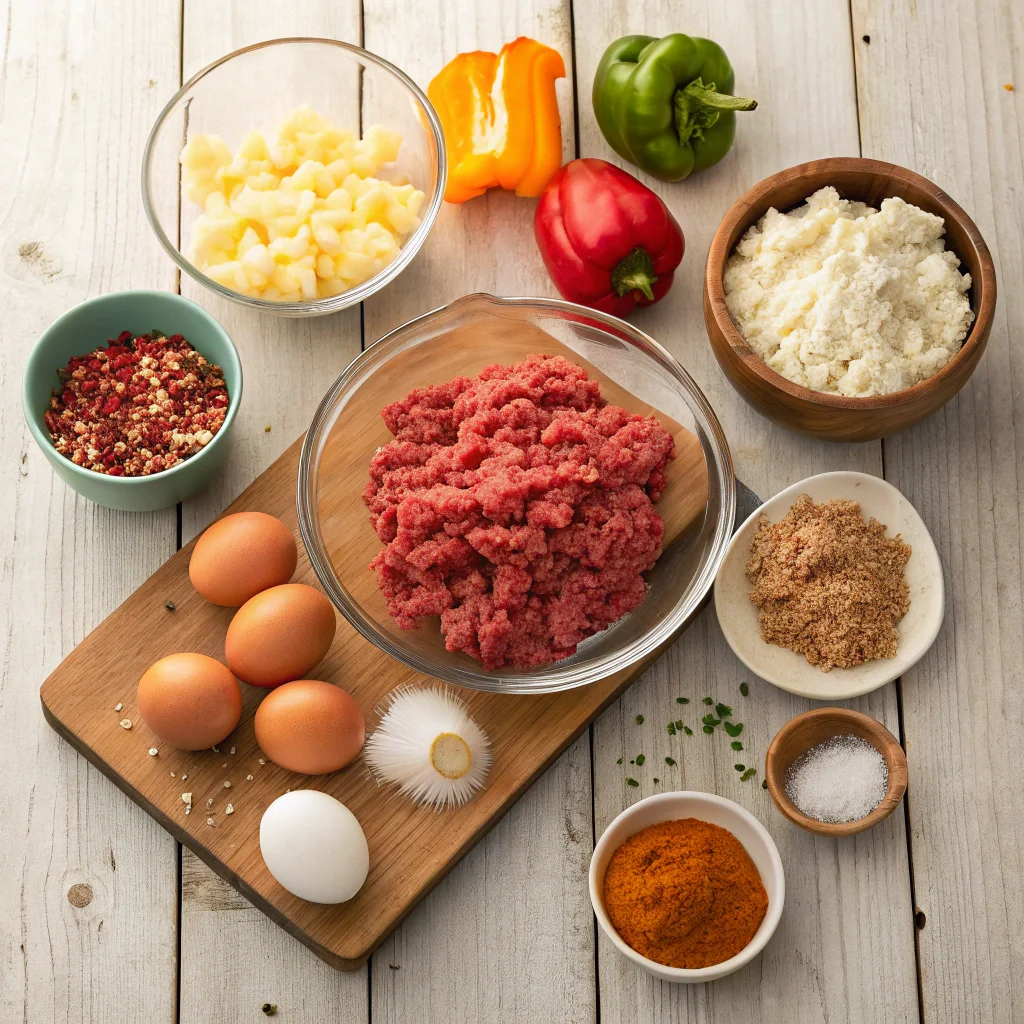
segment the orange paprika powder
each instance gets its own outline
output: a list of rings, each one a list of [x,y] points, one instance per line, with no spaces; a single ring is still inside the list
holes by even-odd
[[[726,829],[693,817],[654,824],[629,837],[612,855],[604,879],[604,906],[620,938],[644,957],[669,967],[692,969],[712,966],[732,958],[750,943],[767,911],[768,896],[755,865],[738,839]]]

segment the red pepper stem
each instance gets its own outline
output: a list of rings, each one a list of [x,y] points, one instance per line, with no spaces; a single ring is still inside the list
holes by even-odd
[[[650,254],[641,246],[637,246],[620,261],[612,271],[612,285],[618,295],[622,297],[635,290],[640,290],[649,301],[654,302],[652,286],[657,280]]]

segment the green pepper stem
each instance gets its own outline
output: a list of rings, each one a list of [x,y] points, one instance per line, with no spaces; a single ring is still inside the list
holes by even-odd
[[[703,140],[705,130],[713,126],[718,120],[722,111],[747,111],[757,108],[757,101],[750,99],[717,92],[714,82],[706,85],[698,77],[682,89],[677,90],[673,96],[675,124],[680,143],[684,144],[692,138]]]
[[[612,273],[612,286],[621,298],[633,290],[640,290],[649,301],[654,301],[652,286],[657,280],[650,255],[643,247],[637,246],[632,250],[617,264]]]

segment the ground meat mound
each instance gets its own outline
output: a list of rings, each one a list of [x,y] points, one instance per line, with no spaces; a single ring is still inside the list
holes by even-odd
[[[426,616],[439,616],[448,651],[470,654],[487,668],[540,666],[574,654],[578,644],[636,608],[647,594],[643,573],[652,568],[661,550],[664,523],[653,506],[665,485],[664,468],[673,454],[673,438],[654,417],[645,418],[605,403],[584,370],[565,358],[532,355],[514,366],[489,365],[477,378],[459,377],[445,384],[417,389],[381,412],[395,439],[375,453],[364,495],[374,529],[385,546],[371,564],[391,615],[403,629],[415,629]]]

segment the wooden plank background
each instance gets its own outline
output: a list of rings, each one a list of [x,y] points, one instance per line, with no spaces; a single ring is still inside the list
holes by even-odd
[[[697,3],[692,0],[361,0],[152,0],[6,0],[0,78],[0,305],[0,770],[0,1019],[33,1023],[261,1021],[260,1003],[277,1002],[280,1020],[357,1022],[652,1021],[1015,1021],[1024,1018],[1022,895],[1024,804],[1014,757],[1024,736],[1022,566],[1018,479],[1024,466],[1024,418],[1017,416],[1024,361],[1011,339],[1024,325],[1024,207],[1024,6],[1001,0],[851,0]],[[143,217],[137,181],[143,144],[159,109],[182,81],[216,56],[258,39],[309,33],[361,42],[425,83],[453,54],[531,34],[562,52],[570,77],[559,84],[565,154],[614,158],[593,121],[589,85],[604,45],[623,32],[706,34],[723,44],[737,70],[737,91],[760,100],[757,112],[742,116],[737,147],[716,169],[675,187],[653,182],[685,228],[688,252],[672,295],[635,321],[669,347],[697,379],[724,423],[741,478],[764,496],[819,470],[849,468],[884,474],[914,502],[932,531],[947,570],[947,620],[933,651],[900,683],[851,703],[905,735],[911,774],[906,809],[869,834],[838,842],[803,834],[779,817],[756,782],[740,784],[722,737],[665,738],[677,695],[742,703],[746,762],[761,765],[767,742],[784,721],[810,705],[748,676],[707,614],[550,771],[357,973],[336,974],[245,903],[47,730],[38,708],[37,683],[86,632],[213,517],[303,430],[325,388],[359,348],[410,317],[469,291],[553,295],[533,245],[529,202],[495,194],[443,211],[421,255],[393,285],[360,309],[312,322],[262,319],[182,282],[232,333],[245,361],[246,393],[228,474],[209,492],[176,510],[132,516],[95,508],[57,483],[22,422],[19,385],[26,346],[67,306],[105,290],[180,285]],[[818,445],[774,428],[742,404],[717,369],[704,336],[699,299],[704,252],[723,211],[740,192],[767,173],[815,156],[861,154],[902,163],[937,181],[972,214],[992,248],[1000,278],[1000,304],[985,360],[961,396],[922,426],[879,445]],[[630,966],[595,931],[585,880],[594,837],[627,803],[651,792],[655,773],[665,786],[712,789],[747,805],[773,832],[787,867],[787,912],[766,954],[743,972],[707,987],[663,986]],[[617,757],[648,754],[639,791],[626,788]]]

